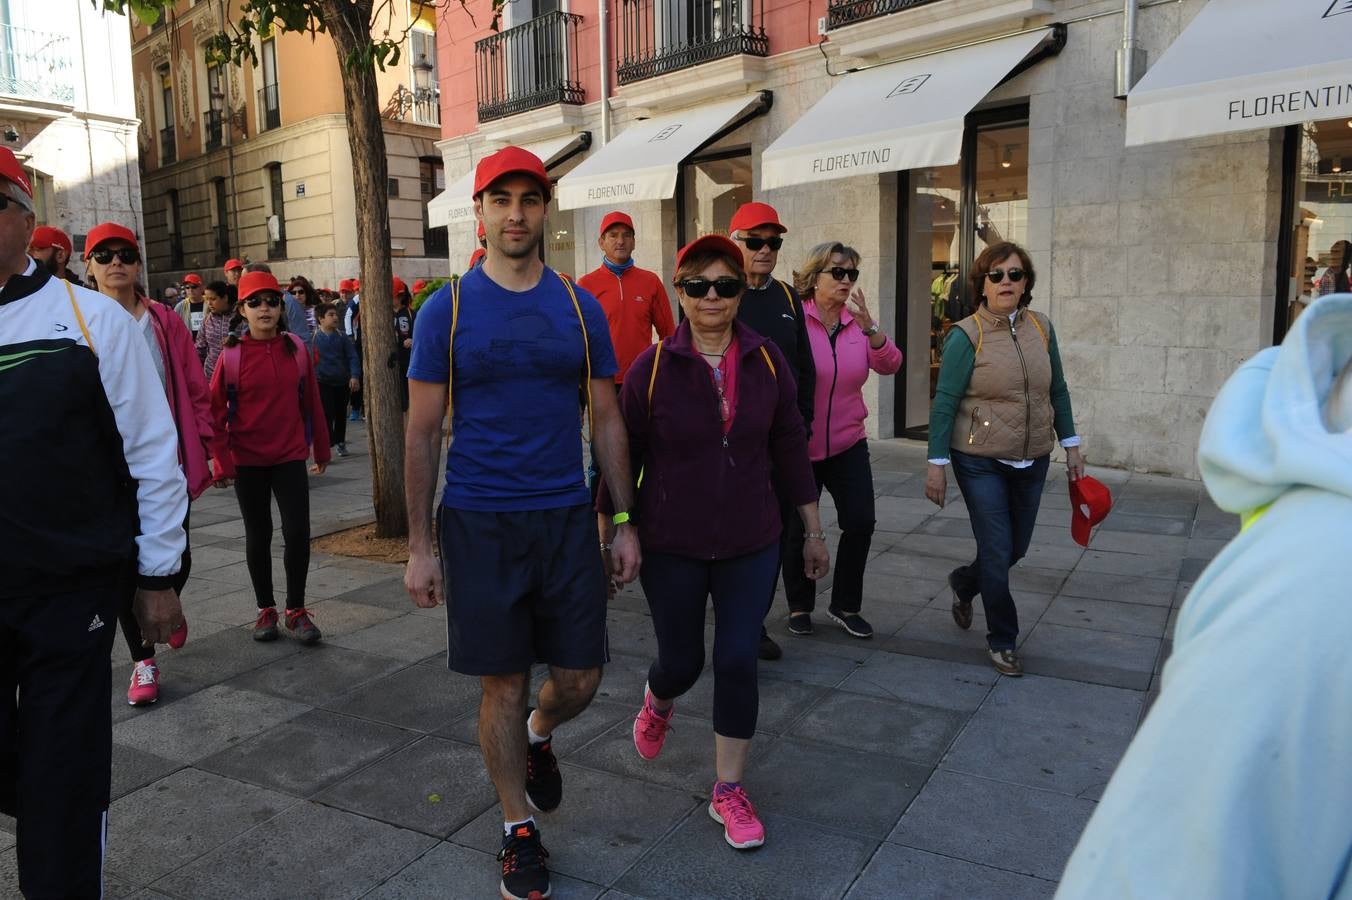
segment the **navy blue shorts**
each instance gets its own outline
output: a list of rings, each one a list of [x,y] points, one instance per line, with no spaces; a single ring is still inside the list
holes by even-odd
[[[606,627],[607,596],[595,513],[589,504],[563,508],[513,512],[480,512],[438,507],[438,534],[446,588],[449,669],[469,675],[498,675],[527,672],[535,662],[575,670],[597,669],[609,660]]]

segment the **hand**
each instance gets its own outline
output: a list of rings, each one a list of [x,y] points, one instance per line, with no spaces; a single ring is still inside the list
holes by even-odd
[[[1066,448],[1066,460],[1068,471],[1068,476],[1070,481],[1076,481],[1084,476],[1084,463],[1080,449],[1078,446]]]
[[[311,474],[318,475],[323,475],[328,467],[328,462],[316,462],[309,470]]]
[[[851,314],[862,330],[866,331],[870,329],[876,324],[867,306],[865,297],[861,288],[855,287],[851,292],[847,300],[847,306]]]
[[[925,497],[943,509],[946,496],[946,466],[942,466],[931,463],[928,467],[925,485]]]
[[[822,579],[830,570],[829,555],[825,540],[813,539],[805,540],[803,549],[804,561],[804,573],[807,578],[814,581]]]
[[[613,601],[619,589],[615,581],[612,576],[613,560],[609,549],[602,549],[602,563],[607,592],[607,604]]]
[[[641,554],[636,529],[631,525],[625,524],[617,527],[612,543],[610,571],[617,585],[624,585],[632,582],[637,578],[641,563]]]
[[[137,589],[133,603],[133,612],[141,631],[143,647],[152,647],[156,644],[168,644],[173,634],[183,623],[183,616],[178,594],[172,589],[155,590]]]
[[[407,591],[416,606],[429,609],[434,608],[444,601],[443,577],[440,562],[429,553],[412,553],[407,564],[404,582]]]
[[[222,489],[230,487],[235,479],[227,477],[221,477],[215,479],[213,482],[213,486],[218,489]]]
[[[402,346],[406,349],[411,348],[412,343],[411,339],[406,339],[402,342]]]

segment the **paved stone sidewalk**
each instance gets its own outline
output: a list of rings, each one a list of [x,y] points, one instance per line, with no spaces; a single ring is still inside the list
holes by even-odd
[[[1071,542],[1064,467],[1053,466],[1030,554],[1014,573],[1027,677],[1000,678],[983,662],[984,624],[979,607],[970,633],[952,623],[944,575],[974,552],[966,514],[955,488],[942,512],[923,499],[924,447],[886,441],[872,446],[879,512],[864,609],[878,633],[871,642],[851,639],[822,617],[812,638],[789,637],[778,604],[771,630],[786,648],[783,661],[762,664],[760,722],[746,784],[768,827],[768,844],[751,854],[730,850],[705,812],[712,776],[711,675],[683,700],[661,760],[645,764],[631,747],[630,725],[655,645],[641,593],[631,586],[609,612],[613,658],[593,707],[555,736],[566,780],[564,805],[541,821],[558,898],[1029,898],[1050,896],[1074,842],[1156,689],[1177,608],[1194,578],[1238,527],[1193,482],[1091,469],[1115,491],[1116,508],[1086,551]],[[254,613],[234,492],[212,492],[193,506],[193,575],[183,599],[192,628],[187,648],[162,654],[163,700],[149,710],[132,710],[123,699],[131,668],[120,636],[113,665],[114,789],[107,867],[110,898],[496,897],[499,814],[475,745],[477,683],[446,670],[443,613],[415,610],[402,590],[400,567],[315,556],[310,577],[311,608],[327,639],[312,649],[288,639],[262,646],[248,636]],[[350,445],[362,450],[311,483],[316,535],[370,519],[364,434],[358,427]],[[17,896],[11,820],[0,819],[0,897]]]

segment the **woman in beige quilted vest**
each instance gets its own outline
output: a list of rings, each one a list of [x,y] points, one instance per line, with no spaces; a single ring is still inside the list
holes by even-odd
[[[990,660],[996,671],[1013,677],[1023,674],[1017,651],[1018,615],[1009,586],[1009,569],[1027,553],[1056,439],[1066,448],[1069,477],[1074,481],[1084,470],[1054,329],[1046,316],[1028,309],[1036,276],[1028,253],[1016,244],[1003,242],[989,246],[975,261],[970,274],[973,296],[981,298],[977,312],[956,324],[946,336],[929,427],[929,464],[925,493],[932,502],[944,506],[947,468],[950,462],[968,510],[977,548],[977,559],[947,576],[953,592],[952,615],[959,628],[969,629],[973,620],[972,599],[979,593],[983,600]]]

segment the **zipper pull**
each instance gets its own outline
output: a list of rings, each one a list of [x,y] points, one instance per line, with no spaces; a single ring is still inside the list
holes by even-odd
[[[721,440],[723,449],[726,449],[730,446],[726,434],[724,434]]]

